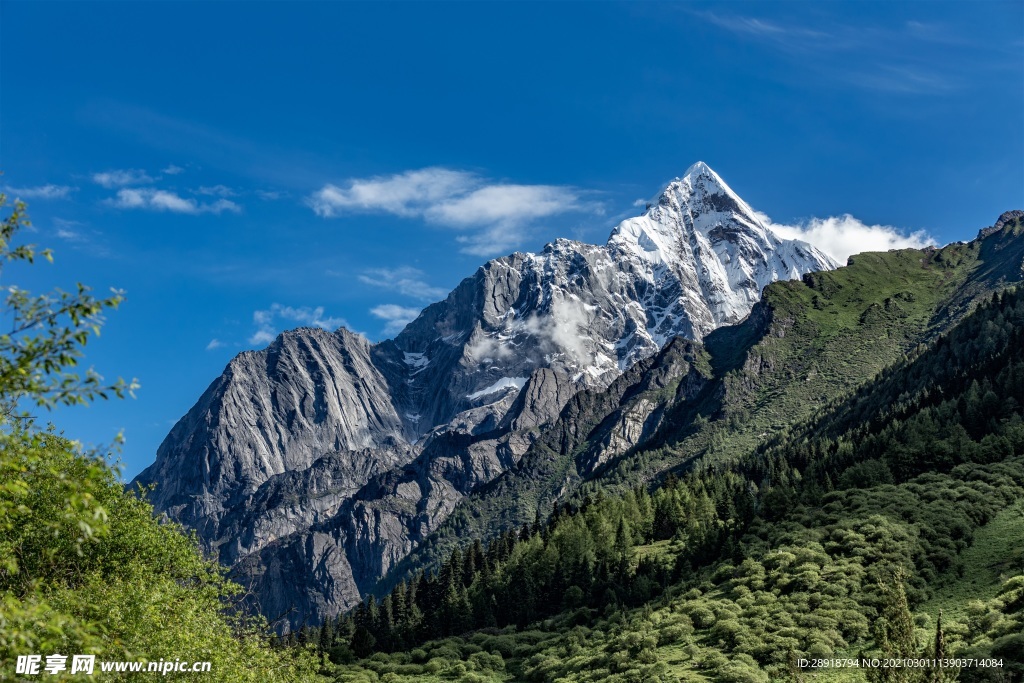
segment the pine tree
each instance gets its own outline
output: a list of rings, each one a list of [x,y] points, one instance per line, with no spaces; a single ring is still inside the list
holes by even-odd
[[[459,632],[461,615],[460,592],[454,576],[450,571],[446,575],[446,580],[440,612],[440,636],[447,636]]]
[[[409,630],[409,614],[407,602],[408,586],[403,579],[392,592],[392,604],[394,623],[394,629],[392,635],[393,646],[397,649],[401,649],[406,646]]]
[[[889,581],[884,581],[879,584],[882,601],[879,618],[875,621],[874,630],[875,643],[885,659],[911,659],[917,656],[918,650],[913,621],[907,600],[904,586],[906,575],[902,567],[898,567]],[[868,669],[868,680],[872,683],[911,683],[919,679],[919,670],[911,668],[894,667],[872,669]]]
[[[321,653],[328,651],[333,644],[334,636],[333,625],[331,619],[326,619],[321,625],[319,630],[318,647]]]
[[[365,626],[366,630],[373,634],[376,641],[376,635],[379,631],[381,622],[380,617],[380,611],[375,596],[371,594],[366,603],[366,622]]]
[[[613,546],[614,560],[616,567],[617,578],[624,581],[627,576],[630,562],[631,541],[630,543],[629,532],[626,526],[624,518],[620,517]]]
[[[940,609],[938,616],[936,626],[936,631],[932,656],[936,660],[936,666],[929,670],[927,678],[927,683],[951,683],[957,680],[959,669],[951,667],[943,667],[940,660],[949,659],[949,654],[942,625],[942,613]]]
[[[389,592],[383,599],[379,611],[379,621],[376,632],[380,641],[382,646],[386,649],[390,649],[394,647],[395,622],[392,596]]]

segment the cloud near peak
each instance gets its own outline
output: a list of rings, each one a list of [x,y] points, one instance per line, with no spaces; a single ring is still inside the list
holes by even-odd
[[[252,320],[257,329],[248,339],[249,343],[255,345],[266,345],[275,339],[279,331],[285,327],[305,326],[312,327],[318,327],[330,331],[348,325],[347,321],[342,318],[325,315],[324,306],[308,307],[310,306],[295,307],[274,303],[267,309],[254,311]]]
[[[417,317],[422,310],[418,308],[405,307],[394,304],[383,304],[370,309],[370,313],[376,317],[386,321],[386,324],[383,330],[384,334],[390,335],[394,335],[401,331],[406,325]]]
[[[884,225],[868,225],[849,214],[824,218],[812,218],[800,224],[790,225],[774,223],[766,214],[757,213],[762,223],[781,238],[803,240],[822,250],[841,264],[845,264],[850,255],[873,251],[887,251],[892,249],[919,248],[936,243],[923,229],[907,234],[892,226]]]
[[[425,280],[425,275],[422,270],[407,266],[400,266],[393,268],[378,268],[368,269],[357,276],[359,281],[368,285],[397,292],[402,295],[425,301],[441,299],[448,293],[445,289],[428,284]]]
[[[350,179],[343,185],[327,184],[307,197],[306,203],[317,215],[327,218],[353,213],[386,213],[406,218],[419,218],[433,224],[466,232],[459,239],[466,254],[489,255],[506,250],[520,242],[528,225],[538,219],[569,212],[600,212],[598,204],[582,200],[580,191],[568,186],[515,184],[490,181],[473,173],[439,167],[430,167],[386,176]]]

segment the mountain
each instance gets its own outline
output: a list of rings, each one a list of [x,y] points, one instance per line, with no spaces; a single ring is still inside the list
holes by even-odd
[[[732,462],[860,390],[885,370],[924,350],[992,293],[1024,281],[1024,225],[1016,212],[1008,212],[970,243],[957,242],[942,248],[909,249],[854,255],[847,266],[769,285],[760,301],[740,324],[720,327],[698,343],[678,340],[617,378],[606,390],[592,389],[578,392],[514,467],[475,491],[376,588],[379,595],[416,569],[435,567],[454,549],[476,539],[488,539],[546,516],[553,507],[599,491],[620,493],[696,467]]]
[[[604,246],[559,239],[538,254],[517,253],[488,262],[441,301],[429,306],[394,339],[374,344],[343,329],[336,332],[305,328],[282,333],[268,348],[237,355],[160,445],[156,461],[132,482],[155,487],[149,495],[156,509],[197,532],[200,542],[249,585],[261,612],[292,627],[346,610],[447,518],[461,499],[513,467],[578,391],[614,388],[621,374],[657,354],[675,336],[699,341],[720,327],[744,320],[768,283],[835,267],[834,261],[807,243],[777,238],[711,168],[700,162],[669,184],[643,215],[619,223]],[[685,374],[695,358],[682,353],[670,370]],[[618,434],[617,450],[638,435],[628,431]]]

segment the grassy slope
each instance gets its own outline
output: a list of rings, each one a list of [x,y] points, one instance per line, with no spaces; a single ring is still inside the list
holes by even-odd
[[[726,458],[738,456],[843,397],[890,365],[899,362],[963,317],[977,299],[1006,284],[1021,280],[1020,264],[1024,254],[1020,224],[969,244],[956,243],[939,250],[904,250],[856,255],[845,268],[813,274],[800,281],[777,282],[765,289],[764,302],[772,312],[772,322],[760,337],[748,323],[717,331],[705,339],[723,395],[711,392],[700,410],[713,420],[701,430],[692,431],[693,409],[680,410],[675,424],[644,448],[665,444],[665,453],[625,459],[607,475],[628,485],[651,479],[668,467],[687,467],[693,458],[708,454]]]
[[[985,601],[994,598],[1005,580],[1024,569],[1024,500],[1013,507],[1006,509],[976,534],[972,545],[962,554],[963,576],[936,591],[935,595],[917,610],[928,615],[933,625],[941,609],[944,619],[961,622],[967,619],[966,607],[970,601],[977,600]]]

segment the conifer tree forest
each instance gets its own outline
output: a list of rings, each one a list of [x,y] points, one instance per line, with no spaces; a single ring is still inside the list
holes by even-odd
[[[919,348],[853,393],[739,458],[705,459],[688,469],[620,494],[591,490],[536,516],[532,523],[454,549],[441,564],[406,576],[383,595],[372,595],[351,612],[283,637],[281,645],[313,647],[335,680],[720,681],[1016,681],[1024,671],[1024,292],[1008,289],[992,295],[928,348]],[[950,665],[883,669],[812,667],[807,661],[948,659]]]

